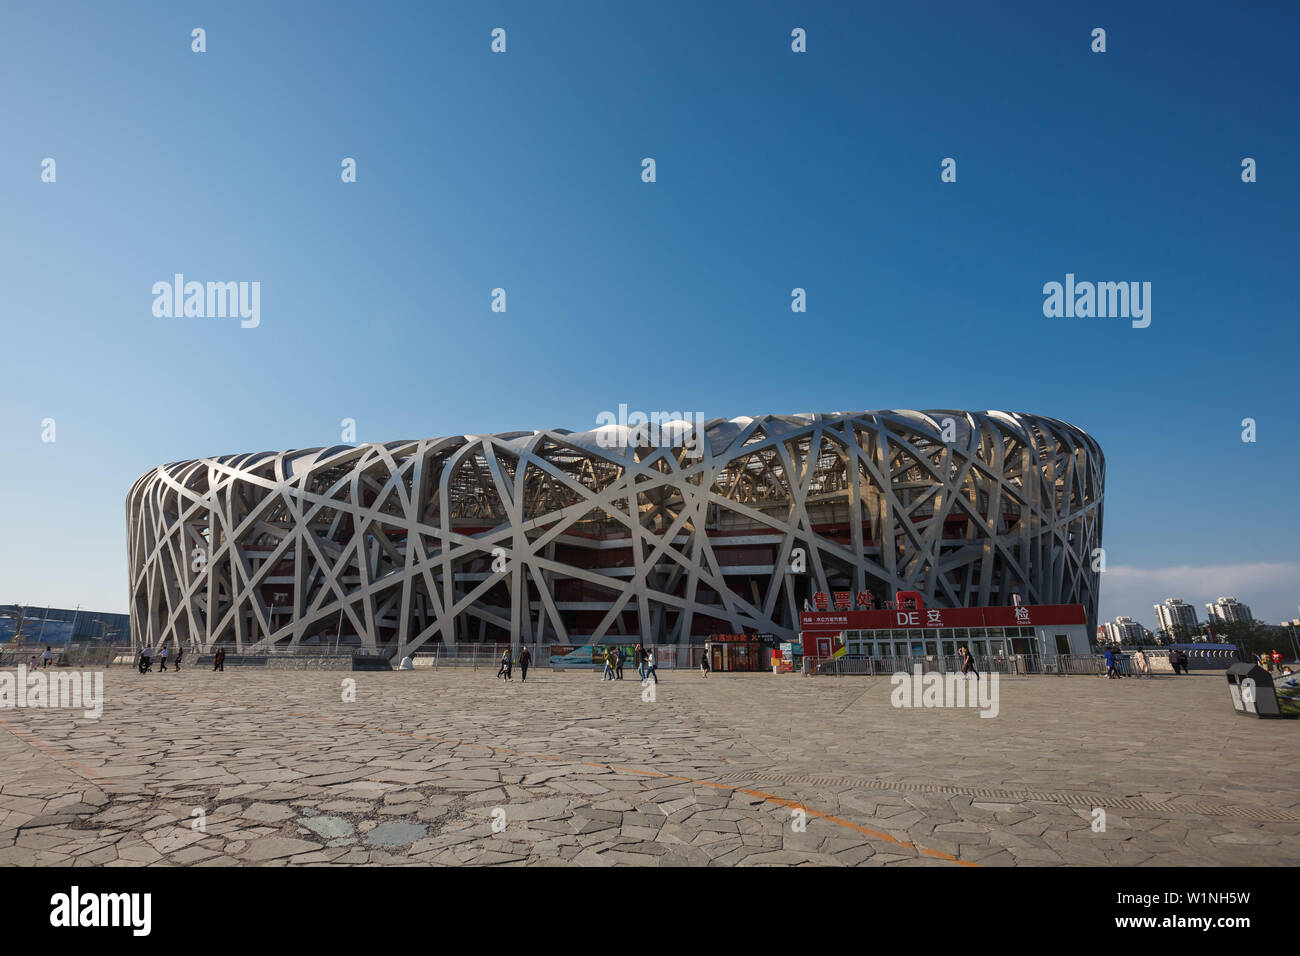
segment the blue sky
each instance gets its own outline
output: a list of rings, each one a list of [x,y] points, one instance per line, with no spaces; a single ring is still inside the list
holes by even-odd
[[[1005,409],[1051,415],[1089,430],[1108,456],[1102,617],[1126,612],[1153,625],[1152,603],[1170,595],[1199,603],[1233,592],[1270,622],[1295,616],[1300,595],[1296,436],[1298,76],[1300,13],[1294,5],[1131,4],[859,5],[750,3],[88,4],[8,2],[3,13],[0,240],[5,365],[0,478],[0,600],[126,610],[125,492],[153,464],[211,454],[335,444],[349,416],[361,442],[554,426],[586,428],[617,405],[722,415],[885,408]],[[1042,286],[1070,272],[1082,280],[1152,282],[1152,322],[1044,318]],[[154,317],[152,286],[180,271],[190,280],[261,282],[261,323]],[[807,314],[790,312],[792,288],[807,289]],[[1258,183],[1241,182],[1242,157],[1257,159]],[[507,53],[489,51],[492,28],[507,29]],[[790,52],[792,28],[807,30],[808,53]],[[1107,53],[1090,52],[1092,28],[1107,29]],[[340,182],[342,158],[357,159],[357,183]],[[942,158],[957,159],[957,183],[940,182]],[[641,182],[642,157],[657,160],[657,183]],[[191,53],[192,28],[207,30],[207,53]],[[507,290],[507,313],[489,310],[495,287]],[[56,159],[57,182],[41,182],[43,158]],[[1241,441],[1244,417],[1257,420],[1258,441]],[[56,420],[56,442],[41,442],[44,418]]]

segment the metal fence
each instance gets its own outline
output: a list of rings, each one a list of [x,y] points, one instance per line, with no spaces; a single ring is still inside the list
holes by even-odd
[[[955,656],[883,656],[847,655],[833,659],[804,656],[805,672],[835,675],[890,675],[900,672],[912,673],[918,665],[923,673],[961,671],[961,660]],[[1045,656],[1025,655],[983,656],[973,658],[977,672],[1013,675],[1095,675],[1107,672],[1102,654]],[[505,643],[484,644],[426,645],[411,654],[415,667],[469,667],[475,669],[498,669]],[[106,667],[114,664],[137,665],[141,648],[93,641],[76,643],[52,648],[52,665],[68,667]],[[326,645],[270,646],[254,644],[239,651],[227,646],[227,657],[316,657],[344,655],[386,655],[390,648],[370,649],[359,645]],[[558,660],[584,648],[533,643],[527,645],[532,658],[530,666],[603,670],[603,650],[614,645],[594,645],[590,665],[583,659]],[[658,670],[697,669],[706,652],[704,645],[652,645]],[[14,667],[35,660],[39,666],[45,648],[25,644],[17,646],[0,645],[0,667]],[[1143,648],[1152,673],[1173,674],[1168,650]],[[1130,653],[1117,655],[1120,674],[1139,676]],[[1191,669],[1221,668],[1232,662],[1190,657]],[[210,658],[212,651],[186,647],[185,660],[196,663],[201,655]],[[519,645],[511,647],[512,666],[518,667]],[[624,671],[635,671],[637,666],[629,654]],[[175,652],[172,648],[168,657],[174,661]]]
[[[488,644],[435,645],[418,650],[412,655],[414,667],[462,667],[499,669],[505,644]],[[544,644],[528,644],[511,647],[512,666],[517,667],[520,646],[527,646],[532,658],[530,667],[546,667],[602,671],[604,666],[603,651],[606,645],[595,645],[592,649],[590,664],[583,660],[560,662],[573,650],[584,650],[566,645],[558,646],[561,652],[553,656],[556,646]],[[653,650],[657,669],[668,670],[697,667],[705,652],[702,645],[651,645],[648,649]],[[624,672],[637,669],[630,653],[624,665]],[[615,645],[609,645],[611,653]]]
[[[238,649],[232,645],[221,645],[228,655],[279,657],[301,657],[351,655],[385,655],[389,649],[382,647],[375,649],[355,644],[346,644],[336,645],[331,643],[288,645],[272,645],[268,647],[263,641]],[[216,648],[205,649],[197,647],[186,647],[186,654],[212,654]],[[169,653],[174,655],[174,649]]]
[[[901,672],[912,673],[919,667],[922,673],[956,673],[962,670],[962,660],[956,656],[897,656],[869,657],[861,655],[847,655],[837,658],[805,658],[805,673],[836,675],[890,675]],[[995,673],[1011,675],[1099,675],[1107,673],[1104,655],[1057,655],[1053,656],[1015,655],[973,657],[974,669],[979,673]],[[1167,664],[1168,651],[1143,650],[1152,665],[1151,673],[1172,673],[1172,666]],[[1123,676],[1141,676],[1131,656],[1122,654],[1117,656],[1117,670]]]
[[[458,645],[435,645],[418,650],[411,655],[414,667],[469,667],[475,669],[499,669],[506,644],[462,644]],[[519,655],[523,646],[528,648],[531,658],[530,667],[548,666],[550,662],[551,650],[549,645],[535,643],[511,647],[511,668],[517,668]]]
[[[461,667],[498,669],[506,643],[485,644],[426,645],[410,654],[416,667]],[[258,644],[245,645],[242,649],[222,644],[228,659],[327,657],[342,655],[369,655],[386,656],[394,651],[391,647],[370,648],[352,644],[274,645]],[[52,666],[82,667],[120,665],[137,666],[143,647],[128,645],[109,645],[99,641],[52,647]],[[658,670],[698,667],[705,650],[702,645],[652,645]],[[45,647],[24,644],[18,646],[0,645],[0,667],[12,667],[35,660],[39,666]],[[530,667],[547,667],[551,665],[553,650],[559,650],[561,656],[582,646],[531,643],[527,645],[532,658]],[[186,647],[182,663],[197,662],[202,656],[210,662],[214,650],[195,645]],[[596,645],[590,664],[568,665],[600,671],[603,667],[602,652],[606,645]],[[511,649],[512,665],[517,667],[521,645],[512,645]],[[153,648],[153,667],[159,666],[159,648]],[[176,647],[168,646],[168,661],[175,660]],[[636,669],[630,653],[624,669]],[[395,667],[401,662],[395,655],[391,661]]]
[[[133,658],[134,650],[128,645],[113,645],[98,641],[72,642],[66,645],[51,646],[51,665],[61,667],[107,667],[121,659],[130,662]],[[15,667],[19,665],[28,665],[34,660],[38,666],[43,663],[44,646],[24,644],[18,646],[0,645],[0,667]]]

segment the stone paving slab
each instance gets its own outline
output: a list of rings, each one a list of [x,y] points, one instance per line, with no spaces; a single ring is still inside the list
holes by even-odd
[[[1243,719],[1232,712],[1221,675],[1117,681],[1085,677],[1003,679],[998,717],[982,719],[976,709],[894,709],[888,679],[664,672],[654,701],[643,701],[638,681],[606,682],[589,673],[534,671],[527,683],[494,681],[490,669],[355,673],[355,701],[344,701],[342,676],[316,671],[195,671],[144,676],[120,667],[106,672],[104,716],[92,721],[71,710],[0,710],[0,866],[447,865],[818,866],[1295,865],[1300,859],[1300,787],[1296,786],[1297,723]],[[1093,803],[1106,811],[1106,829],[1093,830]]]

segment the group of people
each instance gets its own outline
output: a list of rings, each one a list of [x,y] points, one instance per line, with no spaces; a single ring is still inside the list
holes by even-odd
[[[1106,675],[1108,679],[1121,679],[1126,676],[1122,671],[1122,656],[1112,648],[1107,648],[1103,655],[1106,667]],[[1189,657],[1184,650],[1177,648],[1169,650],[1168,660],[1175,674],[1188,674]],[[1131,656],[1133,668],[1137,675],[1149,679],[1152,675],[1151,663],[1145,652],[1139,648]]]
[[[154,653],[151,646],[146,646],[140,653],[138,664],[139,673],[143,674],[150,672],[154,658]],[[169,651],[168,647],[164,644],[160,649],[157,656],[159,664],[159,672],[166,671]],[[178,646],[173,663],[173,671],[178,673],[183,658],[184,648]],[[224,653],[218,649],[218,655],[224,659]]]
[[[156,655],[151,645],[142,649],[137,662],[138,671],[142,674],[150,672],[155,659],[159,664],[158,672],[166,671],[169,658],[169,649],[164,643],[159,650]],[[213,656],[214,663],[213,670],[224,672],[224,663],[226,655],[223,648],[218,647]],[[178,645],[174,658],[171,659],[173,672],[179,672],[184,656],[184,647]]]
[[[521,673],[521,680],[526,680],[527,671],[532,662],[531,653],[526,646],[521,646],[517,659],[513,655],[510,647],[506,646],[502,652],[499,669],[496,673],[496,678],[512,681],[513,666],[517,662]],[[605,648],[602,657],[602,680],[622,680],[627,654],[621,647]],[[634,648],[632,657],[641,681],[651,679],[658,684],[656,659],[654,650],[639,643]],[[707,677],[708,668],[707,654],[701,665],[702,674]]]
[[[34,654],[29,658],[28,667],[29,670],[48,669],[52,661],[52,651],[50,646],[47,646],[39,660]]]
[[[606,648],[603,653],[603,663],[602,680],[622,680],[626,654],[620,646],[613,649]],[[640,645],[637,645],[639,664],[639,655]]]
[[[602,680],[622,680],[627,655],[622,647],[605,648],[603,655]],[[657,669],[654,650],[637,643],[633,650],[633,660],[639,676],[642,681],[652,678],[658,684]]]
[[[1259,665],[1270,672],[1284,673],[1283,668],[1283,659],[1282,655],[1278,650],[1274,649],[1269,653],[1261,653],[1259,656]]]
[[[513,681],[512,672],[514,662],[512,656],[510,647],[507,645],[503,651],[500,667],[496,675],[497,678],[503,678],[508,681]],[[527,670],[531,663],[531,654],[526,646],[522,646],[518,658],[518,664],[520,668],[522,681],[526,681]]]

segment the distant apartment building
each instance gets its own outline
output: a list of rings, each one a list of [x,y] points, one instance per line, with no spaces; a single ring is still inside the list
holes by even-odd
[[[1104,638],[1108,643],[1131,644],[1138,644],[1142,643],[1147,632],[1144,627],[1129,616],[1118,616],[1113,622],[1109,622],[1103,625],[1104,633]]]
[[[1172,633],[1183,639],[1191,639],[1197,635],[1199,626],[1195,607],[1179,599],[1169,598],[1161,604],[1154,605],[1159,630]]]
[[[1206,604],[1207,620],[1218,620],[1227,622],[1242,621],[1249,621],[1253,619],[1250,607],[1239,602],[1234,596],[1220,596],[1216,602]]]

